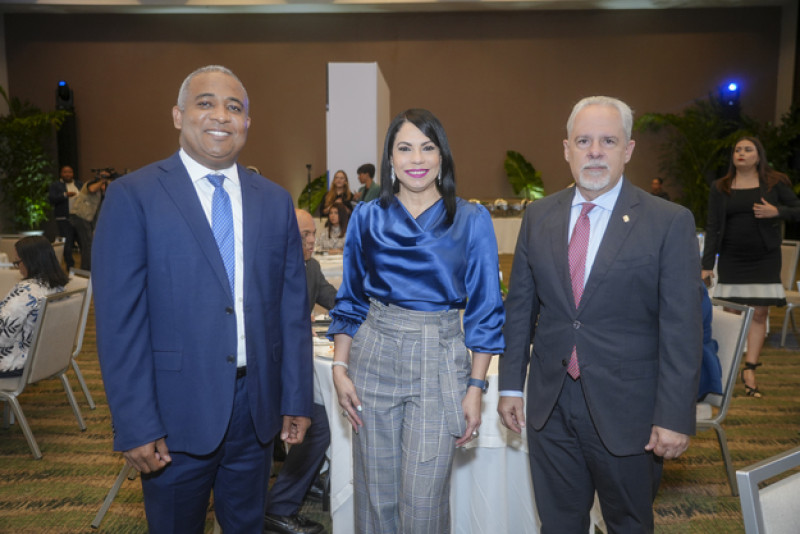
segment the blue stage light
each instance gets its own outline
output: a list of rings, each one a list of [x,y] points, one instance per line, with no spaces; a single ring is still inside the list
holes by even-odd
[[[734,82],[732,82],[727,85],[729,91],[733,92],[737,91],[738,87],[738,84]]]
[[[67,84],[64,80],[60,80],[58,83],[59,86],[62,87],[66,86]]]

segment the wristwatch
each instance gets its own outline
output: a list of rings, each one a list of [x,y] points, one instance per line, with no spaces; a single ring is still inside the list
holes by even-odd
[[[474,378],[469,378],[467,384],[467,389],[470,387],[476,387],[482,390],[485,394],[488,389],[488,380],[482,380]]]

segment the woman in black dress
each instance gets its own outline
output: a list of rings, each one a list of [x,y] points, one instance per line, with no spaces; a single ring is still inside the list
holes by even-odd
[[[711,277],[717,253],[719,278],[713,297],[752,306],[755,310],[747,342],[748,348],[741,376],[747,396],[762,397],[754,377],[766,333],[766,321],[770,305],[784,306],[786,302],[780,276],[781,266],[781,219],[800,220],[800,201],[792,190],[788,177],[770,167],[762,144],[754,137],[743,137],[735,144],[728,172],[725,176],[715,181],[710,187],[708,219],[702,265],[704,279]]]

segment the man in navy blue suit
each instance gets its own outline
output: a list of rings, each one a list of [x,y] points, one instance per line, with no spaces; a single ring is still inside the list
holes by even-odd
[[[208,66],[189,74],[181,87],[173,115],[174,126],[180,131],[180,152],[117,180],[109,187],[98,222],[93,258],[98,351],[114,429],[114,445],[141,474],[145,505],[150,532],[203,533],[210,494],[213,488],[215,516],[225,532],[261,534],[272,439],[279,433],[288,444],[300,443],[310,422],[312,400],[312,352],[303,255],[292,202],[286,190],[236,164],[250,125],[247,92],[237,77],[225,67]],[[225,227],[228,235],[220,238],[219,229]],[[226,199],[220,210],[219,197]]]

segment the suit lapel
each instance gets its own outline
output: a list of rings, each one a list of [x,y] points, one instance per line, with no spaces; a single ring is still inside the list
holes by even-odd
[[[638,221],[640,214],[638,208],[639,201],[634,186],[630,185],[627,181],[623,181],[619,196],[612,212],[605,232],[601,242],[582,296],[580,309],[582,309],[591,298],[596,289],[601,285],[603,279],[616,258],[631,230]]]
[[[172,158],[168,159],[161,168],[165,171],[159,178],[163,187],[172,200],[177,210],[186,221],[200,249],[206,257],[223,287],[230,293],[228,277],[211,228],[198,198],[197,193],[185,168],[179,157],[176,153]]]
[[[253,254],[258,250],[259,236],[257,230],[264,225],[257,224],[258,218],[262,215],[262,211],[265,207],[263,198],[259,191],[257,180],[264,180],[252,174],[241,165],[237,165],[240,182],[242,201],[243,253],[244,260],[243,283],[247,284],[247,277]]]

